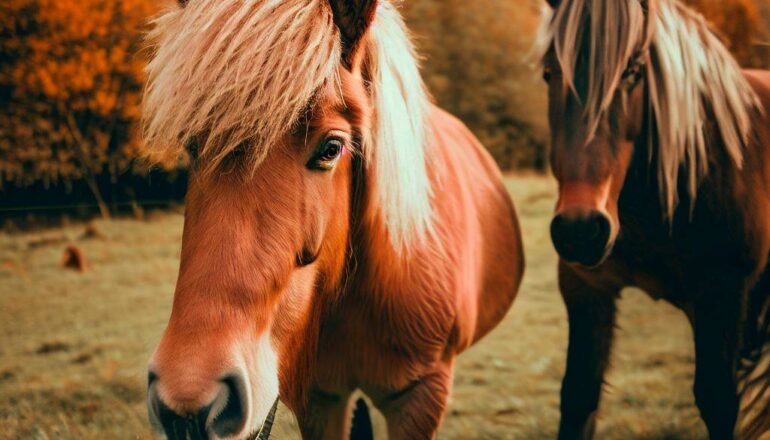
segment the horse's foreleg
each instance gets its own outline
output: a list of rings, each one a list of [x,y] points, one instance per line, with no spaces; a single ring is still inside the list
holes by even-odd
[[[619,292],[618,288],[599,288],[586,284],[572,269],[562,262],[559,267],[559,280],[561,292],[566,305],[569,321],[569,341],[566,372],[563,380],[561,394],[561,418],[559,430],[559,439],[590,439],[594,434],[596,413],[598,408],[605,370],[606,370],[613,337],[616,313],[616,300]]]
[[[319,392],[312,392],[306,407],[296,413],[303,439],[312,440],[348,440],[351,426],[350,425],[353,399],[350,398],[352,394],[336,395]]]
[[[735,362],[737,342],[737,331],[740,319],[740,302],[739,295],[719,295],[720,300],[706,297],[695,304],[694,325],[696,364],[694,391],[696,403],[712,440],[733,439],[738,414],[739,402],[737,394],[735,375]]]
[[[451,390],[452,382],[452,362],[443,363],[433,372],[423,377],[404,390],[384,399],[377,404],[387,421],[388,436],[391,440],[416,439],[434,439],[441,422]]]

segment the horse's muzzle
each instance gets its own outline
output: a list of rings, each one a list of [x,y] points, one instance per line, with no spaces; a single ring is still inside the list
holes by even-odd
[[[580,264],[585,266],[592,267],[602,263],[606,257],[610,248],[610,240],[612,229],[610,219],[604,214],[598,211],[591,211],[587,212],[571,212],[561,213],[555,216],[551,224],[551,234],[553,243],[561,258],[567,262]]]
[[[163,432],[168,440],[205,440],[228,437],[236,437],[243,432],[248,416],[248,410],[245,406],[245,390],[241,378],[234,376],[228,376],[221,380],[222,385],[221,390],[215,399],[209,404],[195,411],[184,414],[179,414],[167,406],[160,397],[155,385],[157,378],[154,374],[150,373],[148,384],[148,409],[151,422],[159,432]],[[263,440],[269,438],[270,433],[277,408],[277,399],[261,429],[257,432],[245,436],[249,439]]]

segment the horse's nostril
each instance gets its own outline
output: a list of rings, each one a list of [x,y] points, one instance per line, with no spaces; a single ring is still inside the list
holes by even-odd
[[[585,226],[586,230],[585,237],[586,241],[592,241],[600,238],[601,232],[601,227],[600,222],[593,218],[589,218],[589,220],[585,222]]]
[[[567,228],[564,227],[565,219],[563,215],[557,215],[552,221],[551,228],[551,232],[552,238],[555,243],[565,241],[566,237],[565,238]]]
[[[163,431],[169,440],[206,440],[209,438],[207,430],[207,422],[211,408],[211,406],[204,407],[194,414],[179,415],[168,407],[157,395],[154,389],[151,389],[150,402],[150,416],[157,428]]]
[[[169,440],[206,440],[209,438],[208,431],[208,421],[212,405],[208,405],[196,411],[190,413],[180,414],[171,409],[160,397],[158,391],[158,376],[151,372],[148,374],[148,405],[149,417],[152,424],[158,432],[163,432]]]
[[[577,213],[559,214],[553,220],[551,226],[552,240],[557,251],[564,260],[571,262],[575,262],[590,266],[598,264],[604,257],[609,243],[611,232],[610,220],[603,214],[597,211],[593,211],[586,214]]]
[[[196,410],[186,410],[180,413],[174,410],[160,396],[159,390],[160,382],[157,375],[151,372],[148,376],[148,407],[151,423],[159,431],[164,432],[169,440],[206,440],[211,434],[220,437],[236,437],[244,430],[247,421],[248,409],[248,403],[244,380],[239,375],[231,375],[219,380],[219,391],[214,399],[207,405]]]
[[[243,430],[247,419],[245,385],[241,377],[236,375],[230,375],[221,380],[225,386],[221,394],[217,398],[214,405],[220,407],[217,402],[224,402],[224,406],[215,416],[211,425],[211,429],[219,436],[226,437],[235,435]]]
[[[609,240],[611,235],[611,225],[610,221],[606,216],[596,212],[593,216],[593,221],[596,228],[596,233],[595,238],[605,241],[605,242]]]

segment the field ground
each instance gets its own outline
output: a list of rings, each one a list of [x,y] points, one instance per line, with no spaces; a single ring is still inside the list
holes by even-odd
[[[148,215],[143,221],[121,219],[97,223],[101,237],[83,239],[84,224],[16,235],[0,234],[0,439],[150,439],[144,402],[145,364],[168,319],[177,269],[183,215],[167,212]],[[513,176],[506,179],[524,225],[528,270],[519,296],[506,320],[491,334],[459,359],[451,404],[439,437],[443,439],[524,439],[554,438],[558,421],[559,388],[563,371],[567,336],[565,311],[557,290],[555,275],[556,258],[548,237],[548,222],[554,203],[554,185],[549,178],[531,176]],[[670,305],[653,302],[638,291],[625,291],[621,306],[620,328],[611,372],[602,407],[598,439],[678,439],[705,438],[705,431],[691,397],[693,358],[690,330],[685,318]],[[63,248],[70,242],[76,242],[89,258],[90,268],[83,274],[59,269]],[[297,439],[293,418],[285,408],[281,408],[273,439]]]

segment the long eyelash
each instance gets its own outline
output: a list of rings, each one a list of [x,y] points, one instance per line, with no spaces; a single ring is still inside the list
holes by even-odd
[[[362,141],[363,137],[358,130],[354,130],[353,135],[349,141],[346,146],[351,154],[359,157],[363,157],[363,150]]]

